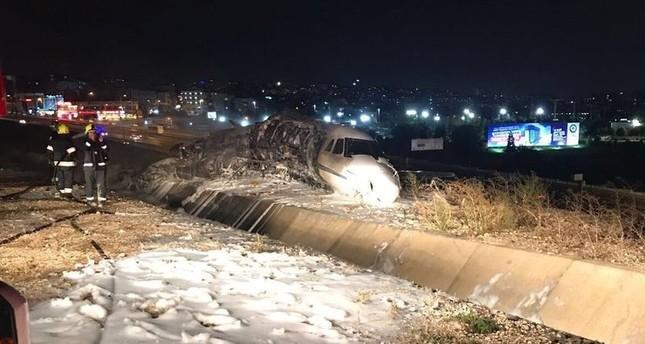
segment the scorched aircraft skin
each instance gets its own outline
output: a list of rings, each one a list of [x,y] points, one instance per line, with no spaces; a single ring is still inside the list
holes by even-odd
[[[152,165],[139,179],[138,187],[146,192],[158,182],[170,178],[190,180],[196,177],[205,179],[226,178],[248,175],[280,175],[288,179],[295,179],[317,187],[328,188],[339,194],[351,197],[373,206],[388,206],[398,198],[400,186],[397,172],[376,148],[376,141],[364,132],[351,128],[325,124],[299,115],[283,114],[273,116],[265,121],[252,126],[214,132],[207,138],[185,145],[178,146],[175,152],[177,157],[164,160]]]

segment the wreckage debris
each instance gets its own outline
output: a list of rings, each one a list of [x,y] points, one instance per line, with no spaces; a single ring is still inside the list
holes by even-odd
[[[309,118],[298,115],[283,114],[273,116],[263,122],[250,127],[242,127],[214,132],[207,138],[198,140],[190,144],[182,144],[172,148],[176,157],[164,160],[152,165],[139,179],[138,188],[149,192],[154,186],[170,178],[188,180],[197,178],[208,179],[271,175],[287,180],[296,180],[318,188],[329,189],[371,205],[389,206],[398,198],[400,187],[398,173],[376,149],[376,141],[364,133],[356,129],[338,126],[329,126]],[[334,152],[329,149],[321,150],[323,143],[327,146],[334,146]]]
[[[196,177],[210,179],[222,177],[226,178],[253,175],[276,175],[289,180],[294,179],[316,187],[325,188],[325,184],[320,178],[316,169],[316,161],[325,130],[321,124],[311,119],[296,115],[276,115],[254,126],[224,130],[213,133],[207,138],[198,140],[189,144],[182,144],[173,148],[172,152],[176,157],[163,160],[151,166],[139,179],[139,188],[146,190],[152,184],[170,178],[175,178],[189,180]]]

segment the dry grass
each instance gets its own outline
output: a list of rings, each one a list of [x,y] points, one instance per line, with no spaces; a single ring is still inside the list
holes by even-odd
[[[495,231],[506,230],[514,228],[517,222],[516,213],[512,211],[508,200],[500,194],[487,194],[485,185],[476,179],[448,182],[434,181],[429,184],[421,186],[420,197],[415,204],[417,211],[428,224],[437,229],[450,232],[461,232],[464,228],[476,234],[481,234]]]
[[[391,302],[390,305],[389,311],[389,315],[391,319],[396,319],[400,316],[401,312],[401,310],[398,305],[394,302]]]
[[[405,175],[403,181],[403,185],[405,186],[404,190],[408,192],[415,199],[419,197],[422,193],[422,188],[423,184],[421,180],[419,180],[417,176],[413,173],[409,173]]]
[[[632,259],[645,257],[644,247],[645,243],[645,214],[634,207],[621,208],[621,207],[610,208],[601,204],[597,198],[584,194],[570,194],[566,200],[566,209],[547,208],[543,211],[544,217],[550,219],[535,226],[534,231],[541,236],[547,236],[552,238],[569,251],[581,251],[585,253],[585,258],[602,259],[620,263],[621,259],[628,258],[630,254]]]
[[[249,248],[252,252],[259,253],[267,251],[268,247],[268,245],[266,241],[266,237],[262,235],[258,234],[256,234],[254,239],[251,243]]]
[[[389,343],[406,344],[473,344],[477,343],[500,344],[595,344],[595,342],[564,333],[558,332],[545,326],[517,318],[510,318],[503,314],[465,301],[456,302],[442,302],[435,305],[426,311],[425,315],[405,325],[397,336],[392,339]]]
[[[356,303],[365,304],[369,303],[371,297],[374,295],[375,291],[373,290],[362,290],[364,291],[359,291],[353,301]]]
[[[90,260],[101,260],[100,256],[91,244],[90,239],[95,240],[109,257],[115,258],[138,253],[145,249],[159,249],[181,247],[200,249],[215,249],[219,245],[214,241],[205,239],[198,230],[176,225],[172,222],[174,214],[138,201],[121,200],[110,204],[109,209],[115,211],[116,215],[104,214],[91,214],[81,216],[78,220],[79,225],[88,233],[88,237],[78,232],[67,222],[62,222],[42,231],[21,237],[0,247],[0,279],[13,285],[26,295],[30,303],[57,295],[69,287],[68,282],[61,277],[62,272],[74,270],[78,264],[85,264]],[[34,201],[32,208],[25,211],[33,215],[44,213],[51,214],[52,208],[65,202],[55,201]],[[14,204],[0,202],[0,210],[13,210]],[[67,202],[68,208],[83,210],[83,206]],[[0,220],[0,227],[12,220]],[[189,236],[195,240],[183,240]]]
[[[430,228],[461,236],[500,238],[495,243],[507,244],[551,253],[576,255],[582,258],[598,259],[628,265],[645,265],[645,214],[634,205],[627,207],[608,207],[592,196],[582,193],[570,193],[558,208],[553,206],[546,188],[536,177],[495,178],[485,182],[475,179],[467,179],[451,181],[435,181],[417,186],[415,206],[418,215]]]
[[[407,344],[477,344],[482,343],[476,339],[468,338],[457,331],[451,324],[435,322],[425,322],[416,326],[413,331],[409,331],[395,340],[394,343]]]

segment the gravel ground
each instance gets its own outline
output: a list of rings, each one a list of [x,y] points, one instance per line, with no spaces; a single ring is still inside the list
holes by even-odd
[[[89,262],[101,260],[101,256],[92,242],[96,243],[107,256],[114,259],[135,255],[143,251],[161,249],[184,248],[199,250],[209,250],[221,248],[224,243],[237,243],[251,252],[285,252],[294,256],[318,256],[318,254],[299,247],[287,247],[272,240],[240,232],[210,221],[192,218],[182,213],[172,212],[137,201],[114,196],[105,208],[114,214],[94,213],[80,216],[74,221],[85,233],[75,229],[70,221],[61,222],[39,232],[23,236],[0,247],[0,279],[14,285],[26,295],[30,303],[62,295],[73,286],[73,282],[63,277],[63,272],[80,268]],[[403,305],[392,304],[389,314],[400,330],[396,335],[377,341],[392,343],[592,343],[586,340],[467,302],[454,299],[440,292],[418,288],[421,297],[416,297],[417,302]],[[0,218],[0,229],[13,220],[12,216],[24,216],[23,211],[37,218],[50,213],[52,208],[60,205],[61,201],[49,199],[46,190],[37,187],[25,194],[21,200],[9,202],[0,202],[0,211],[10,211],[13,215]],[[356,303],[370,302],[372,292],[369,285],[356,292]],[[87,207],[76,203],[69,203],[70,209],[82,211]],[[12,192],[0,187],[0,195]],[[20,207],[16,207],[16,202],[23,202]],[[353,268],[364,273],[365,269]]]

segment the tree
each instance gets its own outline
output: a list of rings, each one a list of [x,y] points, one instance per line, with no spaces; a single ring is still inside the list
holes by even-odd
[[[436,127],[433,134],[433,138],[438,138],[445,137],[446,133],[446,129],[445,126],[441,125]]]
[[[471,125],[463,125],[455,128],[452,133],[452,147],[456,152],[468,154],[478,152],[480,151],[483,145],[482,135],[479,128],[475,126]]]

